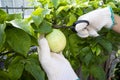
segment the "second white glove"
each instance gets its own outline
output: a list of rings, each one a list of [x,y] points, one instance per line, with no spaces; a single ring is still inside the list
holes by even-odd
[[[84,14],[84,15],[79,17],[78,20],[85,20],[89,22],[89,23],[88,27],[86,23],[79,23],[75,26],[75,30],[77,31],[78,36],[85,38],[84,37],[92,36],[95,37],[100,35],[96,32],[102,29],[102,27],[111,28],[113,27],[114,23],[114,14],[111,8],[110,7],[106,7],[106,8],[97,9],[86,14]]]

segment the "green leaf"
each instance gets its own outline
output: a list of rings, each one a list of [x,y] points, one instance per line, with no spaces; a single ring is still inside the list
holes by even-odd
[[[46,15],[50,14],[51,10],[51,8],[50,10],[47,6],[43,11],[42,13],[44,16],[45,18],[45,14]]]
[[[36,15],[37,16],[41,14],[44,9],[44,8],[38,7],[34,12],[33,10],[32,15]]]
[[[6,17],[6,21],[10,21],[16,19],[22,19],[22,14],[20,13],[18,14],[8,14],[7,19]]]
[[[96,54],[97,56],[101,53],[101,49],[100,45],[96,45],[91,48],[92,52]]]
[[[77,8],[76,10],[76,14],[80,16],[81,15],[83,14],[83,10],[81,8]]]
[[[43,20],[45,16],[45,15],[50,14],[51,9],[50,11],[50,9],[46,9],[38,7],[32,14],[31,16],[32,16],[33,21],[37,27],[38,26],[39,26]]]
[[[34,22],[36,25],[36,26],[40,26],[39,25],[43,20],[45,18],[41,15],[38,16],[32,15],[32,18]]]
[[[8,73],[11,80],[18,80],[21,76],[24,69],[24,64],[22,62],[23,58],[18,56],[17,57],[16,56],[8,67]]]
[[[38,45],[38,41],[37,38],[30,36],[31,40],[31,45]]]
[[[112,7],[112,8],[116,8],[118,7],[114,4],[116,3],[110,2],[106,5]]]
[[[65,6],[61,6],[57,9],[56,14],[57,16],[61,11],[65,10],[63,11],[67,11],[73,6],[71,5],[67,5]]]
[[[82,54],[83,53],[86,54],[90,52],[91,52],[91,50],[89,46],[87,46],[81,49]]]
[[[5,33],[4,29],[5,31],[6,25],[7,24],[0,24],[0,51],[2,47],[5,42],[6,37]]]
[[[106,80],[105,77],[105,73],[102,67],[93,65],[92,67],[91,65],[90,72],[96,79],[97,80]]]
[[[90,50],[89,53],[86,54],[84,58],[83,63],[84,61],[86,65],[90,65],[89,64],[92,58],[93,55]]]
[[[0,23],[3,24],[6,19],[7,15],[7,13],[1,9],[0,10]]]
[[[93,55],[90,47],[88,46],[85,47],[80,50],[80,57],[83,63],[87,66],[88,66],[91,61],[93,57]]]
[[[70,45],[70,49],[74,56],[78,55],[78,54],[80,50],[81,46],[79,46],[81,40],[80,39],[76,34],[72,34],[69,36],[69,40],[70,44],[69,47]]]
[[[7,29],[6,31],[7,41],[9,45],[10,45],[12,49],[21,54],[25,56],[27,55],[27,51],[28,52],[31,45],[31,40],[28,34],[22,30],[15,28],[10,28],[12,29]]]
[[[101,48],[97,45],[96,48],[96,55],[98,56],[101,52]]]
[[[84,80],[88,80],[87,79],[89,76],[89,68],[83,65],[82,65],[81,69],[83,76],[82,74],[82,79]]]
[[[112,46],[111,42],[107,39],[106,38],[98,37],[97,40],[100,45],[108,52],[111,52],[112,50]]]
[[[9,80],[9,77],[7,72],[0,70],[0,80]]]
[[[57,8],[59,4],[60,0],[51,0],[51,1],[53,4],[55,8]]]
[[[35,59],[28,59],[28,60],[25,66],[25,70],[31,73],[32,75],[32,77],[33,75],[36,80],[46,80],[44,79],[45,77],[44,72],[41,70],[40,65],[35,63],[36,61],[33,60]]]
[[[24,20],[20,19],[17,19],[13,20],[7,23],[10,23],[15,27],[23,30],[29,34],[33,36],[34,36],[34,30],[30,24],[32,22],[27,21],[29,20],[23,19]]]
[[[67,26],[70,26],[77,20],[75,15],[71,13],[69,15],[69,20],[67,24]]]
[[[49,24],[49,22],[44,20],[41,24],[37,30],[34,31],[42,33],[48,33],[52,31],[52,26],[50,22]]]

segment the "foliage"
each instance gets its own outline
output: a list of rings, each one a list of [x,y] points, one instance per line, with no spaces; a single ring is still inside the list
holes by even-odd
[[[103,66],[105,62],[108,58],[112,50],[118,50],[118,47],[120,39],[120,35],[119,35],[113,31],[109,30],[103,28],[100,32],[100,36],[95,38],[91,37],[85,38],[84,39],[79,37],[75,33],[70,30],[68,26],[70,26],[76,21],[78,17],[84,14],[96,9],[96,8],[110,6],[112,7],[115,13],[120,14],[120,8],[119,10],[120,4],[119,6],[120,2],[116,2],[113,0],[106,0],[102,2],[102,0],[101,1],[97,0],[38,0],[37,5],[33,3],[36,7],[36,10],[31,13],[30,17],[23,19],[22,20],[21,14],[8,14],[2,10],[0,10],[0,57],[0,62],[3,63],[3,64],[0,71],[0,75],[2,79],[7,80],[23,80],[21,79],[30,80],[45,80],[45,74],[43,70],[41,68],[38,60],[37,53],[34,53],[28,54],[29,50],[31,46],[37,46],[37,41],[39,33],[40,34],[46,34],[52,31],[52,28],[59,28],[59,26],[61,30],[65,35],[67,39],[67,43],[66,47],[63,52],[65,56],[70,62],[74,69],[75,70],[76,70],[81,67],[83,77],[82,75],[81,79],[86,80],[91,76],[95,78],[95,80],[106,80],[106,73]],[[65,28],[61,26],[66,26]]]

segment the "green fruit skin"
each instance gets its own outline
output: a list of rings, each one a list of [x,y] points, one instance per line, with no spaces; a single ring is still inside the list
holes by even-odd
[[[62,51],[64,49],[66,45],[66,38],[64,34],[62,33],[63,32],[58,29],[52,29],[54,30],[50,33],[46,35],[46,38],[48,42],[48,44],[52,52],[57,52],[57,53]]]

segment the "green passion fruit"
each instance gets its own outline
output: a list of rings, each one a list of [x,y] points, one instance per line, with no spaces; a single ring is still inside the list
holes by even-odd
[[[58,29],[53,29],[53,31],[46,35],[46,38],[48,42],[48,44],[52,52],[57,52],[57,53],[61,51],[65,48],[66,44],[66,38],[62,31],[61,31]]]

